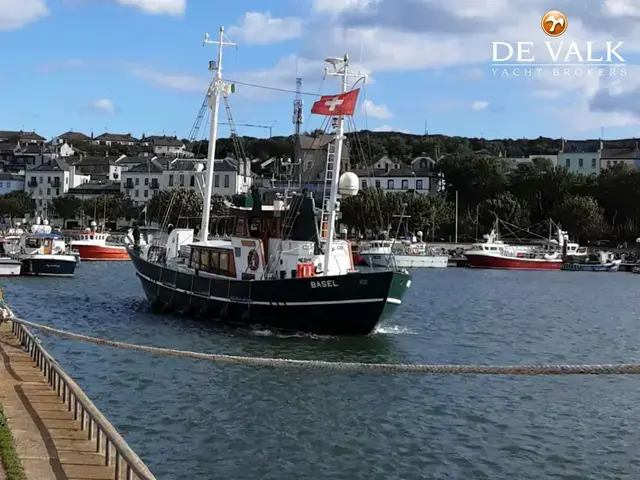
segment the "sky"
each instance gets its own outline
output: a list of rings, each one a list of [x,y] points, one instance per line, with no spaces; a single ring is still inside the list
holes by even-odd
[[[237,46],[224,48],[223,75],[227,81],[238,81],[237,92],[228,98],[239,134],[255,136],[286,135],[293,133],[292,114],[296,75],[303,79],[304,131],[319,128],[323,119],[309,113],[316,95],[339,93],[339,79],[324,76],[324,58],[349,55],[353,68],[368,76],[362,86],[354,124],[359,129],[495,138],[548,137],[613,139],[640,135],[640,2],[633,0],[333,0],[251,0],[229,2],[197,0],[0,0],[0,37],[5,65],[0,72],[0,130],[34,130],[48,138],[70,130],[92,133],[172,134],[187,138],[201,106],[211,74],[207,62],[216,58],[216,46],[202,44],[206,31],[215,37],[220,26]],[[555,77],[549,64],[529,77],[514,56],[504,65],[492,66],[493,42],[534,42],[530,49],[536,64],[549,62],[548,40],[565,55],[573,42],[583,54],[589,41],[595,56],[605,50],[607,42],[624,42],[617,51],[625,60],[592,75],[571,57],[574,66]],[[541,29],[541,18],[550,9],[562,11],[569,21],[562,37],[550,38]],[[283,92],[243,85],[239,82],[288,90]],[[228,136],[228,126],[221,125],[220,136]],[[223,109],[221,121],[228,121]]]

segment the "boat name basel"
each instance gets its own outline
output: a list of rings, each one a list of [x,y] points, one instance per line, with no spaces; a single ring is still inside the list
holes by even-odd
[[[311,281],[310,284],[311,288],[321,288],[338,287],[338,284],[333,280],[324,280],[320,281]]]

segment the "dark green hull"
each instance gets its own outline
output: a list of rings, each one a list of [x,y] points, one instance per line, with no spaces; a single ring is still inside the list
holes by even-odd
[[[356,272],[338,276],[265,280],[239,280],[235,279],[202,277],[192,273],[177,272],[159,263],[150,262],[130,250],[130,254],[148,300],[156,307],[195,315],[217,322],[240,326],[265,328],[284,331],[298,331],[324,335],[367,335],[373,332],[384,317],[392,313],[402,302],[402,298],[411,281],[408,274],[390,271],[372,272]]]

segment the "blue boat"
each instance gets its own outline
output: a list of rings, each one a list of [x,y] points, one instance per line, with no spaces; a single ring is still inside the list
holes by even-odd
[[[583,261],[570,259],[562,264],[561,269],[567,271],[578,271],[601,272],[617,272],[623,260],[615,259],[614,253],[608,252],[600,252],[595,255],[591,255]]]

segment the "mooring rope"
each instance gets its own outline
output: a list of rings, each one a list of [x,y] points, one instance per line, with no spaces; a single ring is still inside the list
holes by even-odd
[[[30,328],[62,337],[127,350],[140,351],[158,355],[205,360],[223,364],[306,369],[342,372],[383,373],[455,374],[492,375],[621,375],[640,374],[640,364],[587,364],[565,365],[560,364],[536,365],[506,365],[406,364],[384,363],[338,362],[241,356],[220,354],[211,354],[126,343],[69,332],[13,317],[4,319]]]

